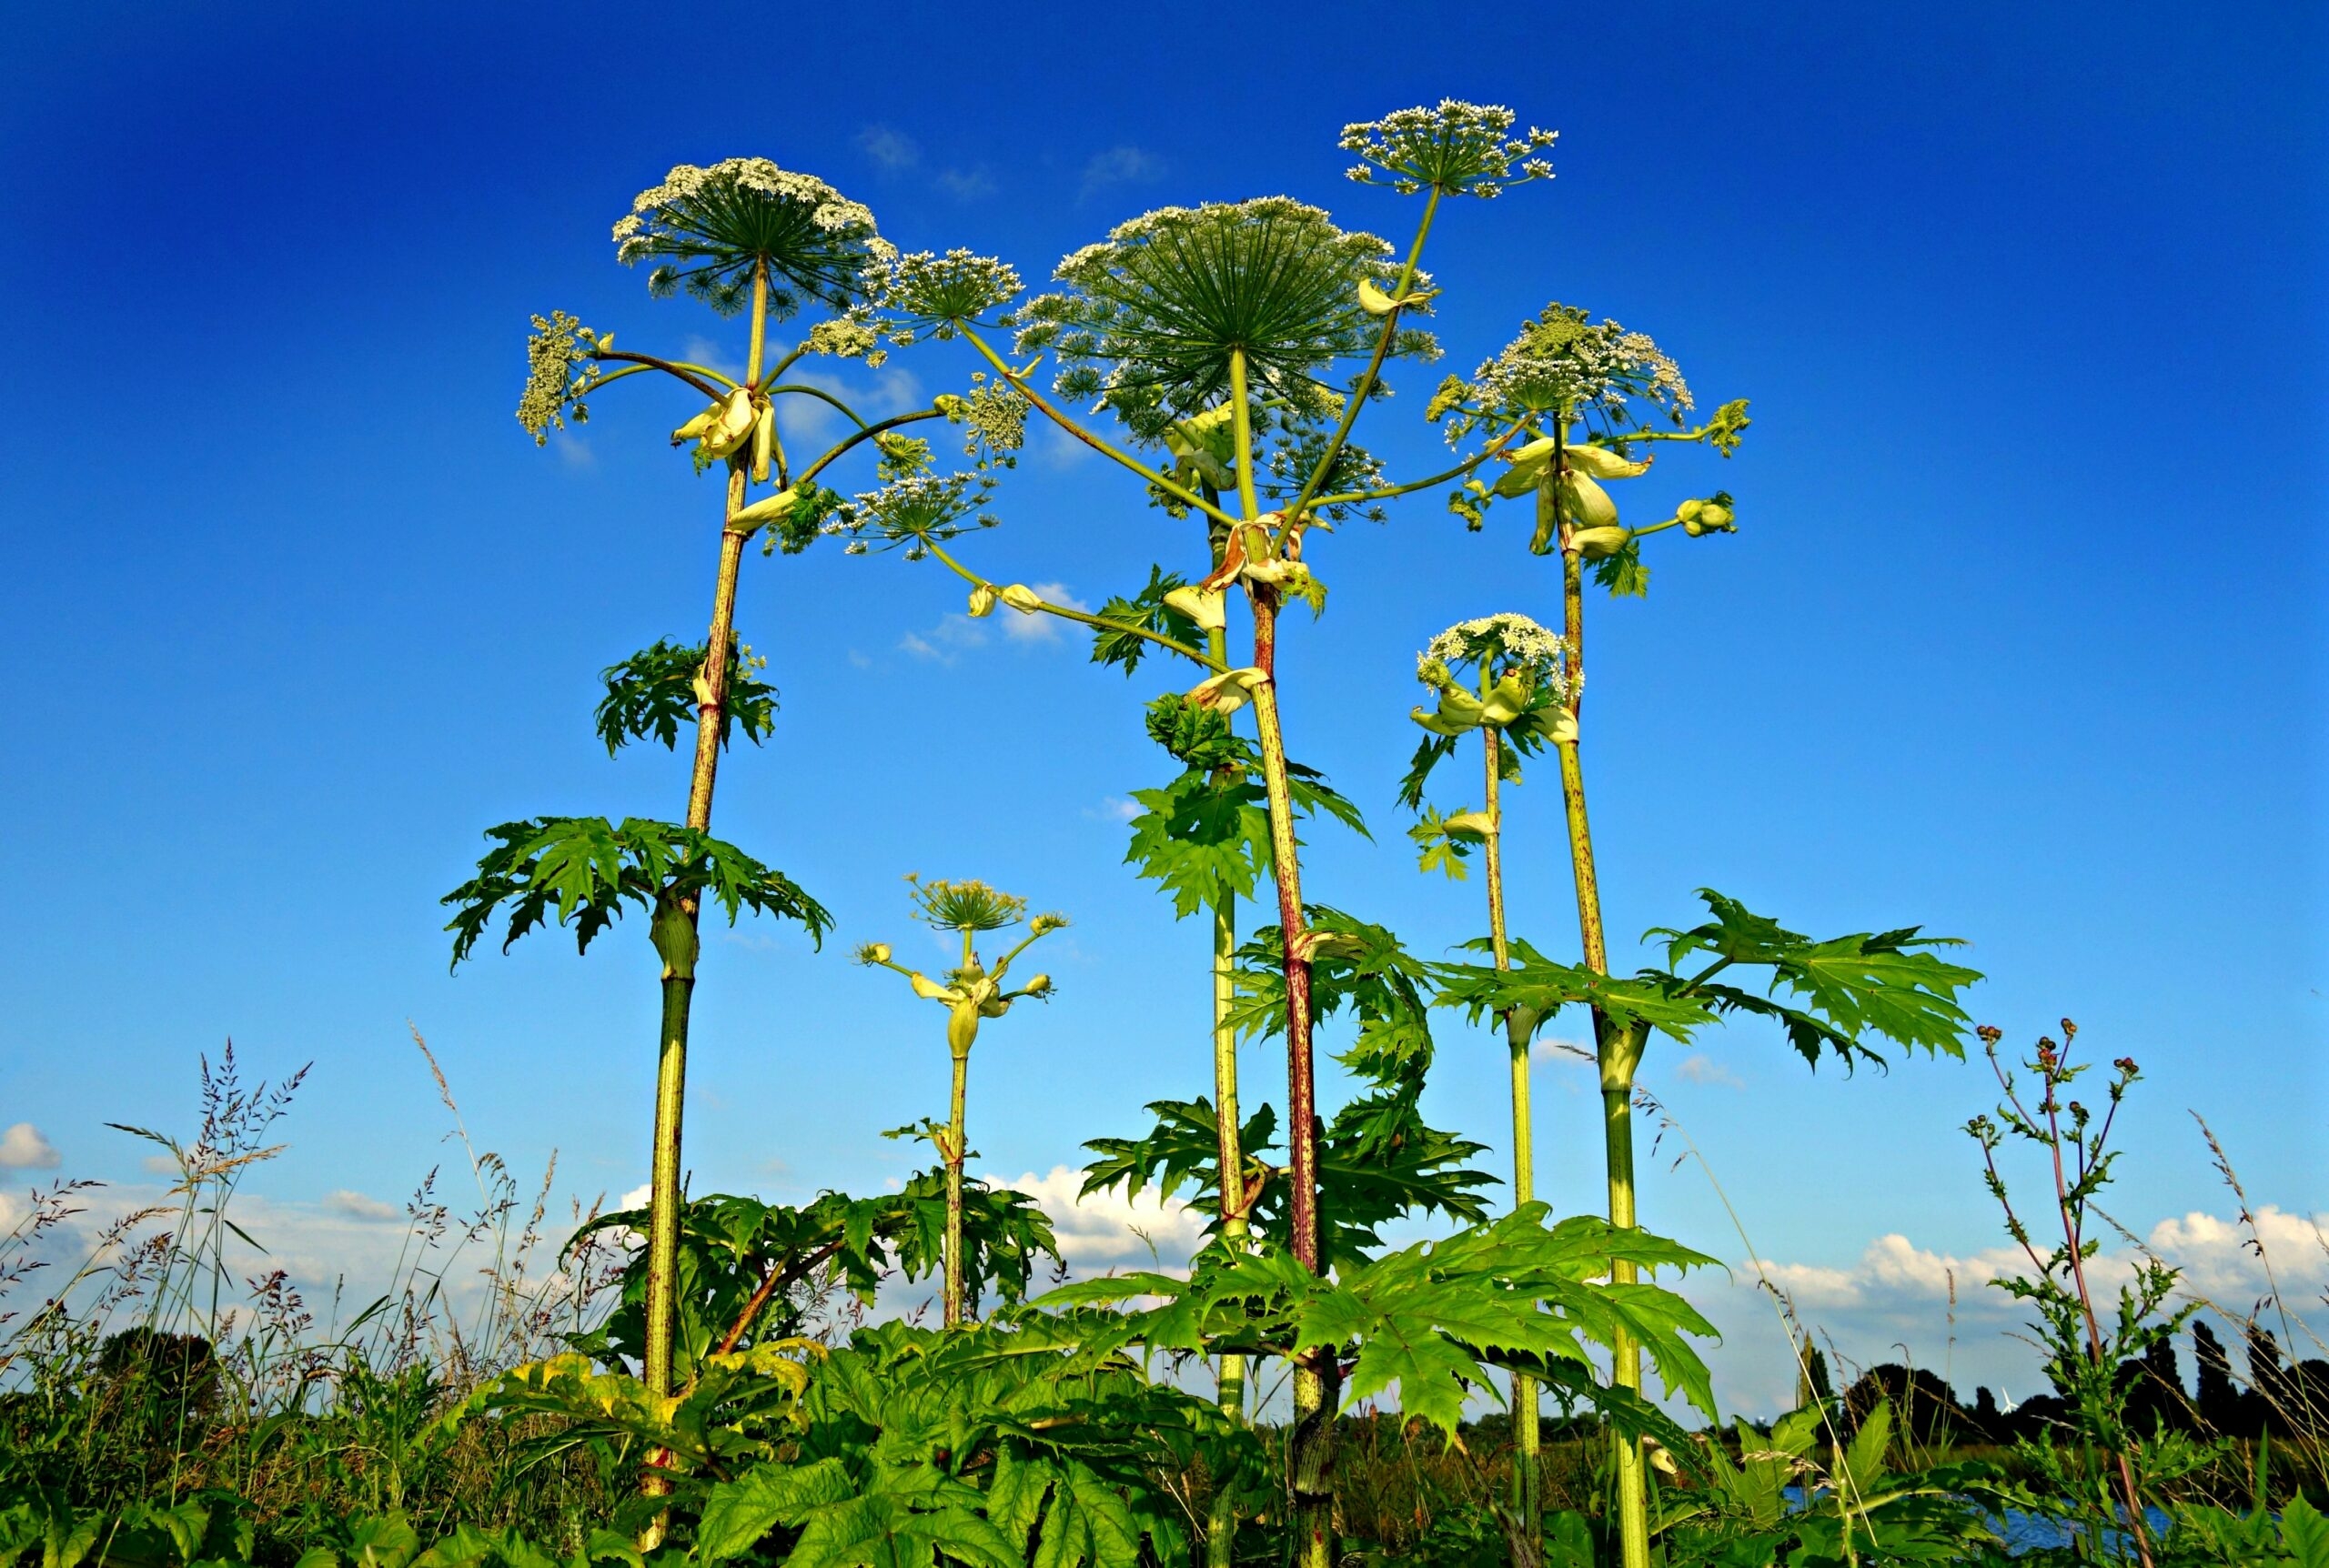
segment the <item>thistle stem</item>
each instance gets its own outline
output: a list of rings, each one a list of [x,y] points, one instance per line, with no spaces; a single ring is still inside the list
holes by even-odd
[[[1513,1506],[1527,1539],[1537,1541],[1542,1525],[1540,1392],[1535,1379],[1516,1372],[1512,1376],[1510,1406],[1515,1439]],[[1510,968],[1501,849],[1501,733],[1495,726],[1481,726],[1485,765],[1486,815],[1488,820],[1484,857],[1493,961],[1498,971]],[[1533,1201],[1533,1139],[1529,1050],[1530,1021],[1514,1009],[1505,1015],[1509,1054],[1515,1206]],[[1490,670],[1482,668],[1482,686],[1490,686]]]

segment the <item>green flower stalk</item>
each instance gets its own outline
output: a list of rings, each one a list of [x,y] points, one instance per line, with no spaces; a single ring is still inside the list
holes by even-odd
[[[1645,594],[1650,571],[1642,561],[1642,539],[1678,526],[1690,538],[1736,530],[1729,495],[1686,502],[1669,519],[1638,529],[1626,528],[1603,482],[1641,477],[1653,459],[1633,455],[1636,445],[1675,440],[1709,445],[1729,457],[1749,422],[1744,401],[1727,404],[1698,428],[1684,427],[1694,399],[1678,367],[1648,337],[1557,303],[1523,325],[1519,335],[1469,378],[1449,377],[1428,411],[1454,444],[1475,430],[1520,427],[1529,438],[1502,454],[1509,468],[1492,484],[1471,478],[1449,498],[1450,508],[1477,529],[1487,508],[1498,499],[1534,498],[1536,521],[1529,548],[1561,558],[1568,691],[1552,735],[1559,762],[1584,966],[1594,974],[1608,974],[1608,956],[1578,739],[1586,668],[1583,584],[1587,566],[1613,595]],[[1637,1224],[1631,1096],[1649,1025],[1617,1022],[1597,1005],[1593,1018],[1603,1107],[1609,1219],[1622,1228]],[[1648,1546],[1646,1475],[1638,1441],[1614,1438],[1622,1562],[1626,1568],[1648,1568]],[[1614,1381],[1630,1391],[1641,1387],[1640,1347],[1622,1335],[1616,1348]],[[1620,1261],[1612,1279],[1633,1283],[1634,1265]],[[1642,411],[1661,416],[1671,429],[1650,429]]]
[[[1436,357],[1437,341],[1408,320],[1428,314],[1435,288],[1419,262],[1441,201],[1549,176],[1549,166],[1530,155],[1551,143],[1548,132],[1513,137],[1508,110],[1448,102],[1346,128],[1342,145],[1361,159],[1357,176],[1427,199],[1404,257],[1377,237],[1337,228],[1324,211],[1282,197],[1161,209],[1126,222],[1059,264],[1059,289],[1007,311],[997,263],[892,268],[889,308],[960,336],[1032,409],[1143,480],[1151,499],[1175,513],[1201,513],[1217,539],[1217,561],[1198,592],[1243,591],[1252,615],[1252,661],[1243,667],[1153,628],[1124,628],[1213,672],[1184,700],[1220,714],[1253,706],[1266,804],[1285,990],[1290,1254],[1306,1270],[1321,1270],[1311,959],[1296,832],[1297,791],[1287,765],[1276,660],[1282,608],[1294,599],[1322,609],[1326,589],[1303,557],[1306,534],[1390,497],[1467,476],[1507,443],[1501,438],[1440,476],[1395,486],[1350,438],[1360,410],[1385,394],[1380,373],[1392,357]],[[1288,1473],[1296,1560],[1307,1568],[1332,1563],[1332,1442],[1340,1364],[1330,1348],[1313,1345],[1296,1357]],[[1065,409],[1079,402],[1116,420],[1128,440],[1110,439]],[[1045,355],[1060,360],[1047,392],[1033,377]],[[1009,596],[932,548],[974,587]],[[1013,364],[987,334],[1015,329]]]
[[[536,319],[519,420],[542,444],[552,429],[588,421],[591,401],[612,383],[650,373],[679,382],[701,402],[670,434],[672,447],[688,447],[695,469],[725,468],[709,633],[699,646],[659,644],[610,668],[599,727],[610,748],[651,735],[674,747],[691,711],[695,738],[684,823],[660,825],[707,842],[722,749],[739,722],[757,743],[773,713],[773,694],[740,651],[734,631],[742,550],[754,536],[765,533],[764,551],[798,552],[831,528],[843,498],[817,481],[825,467],[869,443],[887,467],[911,470],[919,444],[898,431],[918,421],[961,417],[961,398],[870,422],[823,387],[785,381],[785,373],[810,354],[880,365],[892,338],[868,314],[896,256],[866,209],[821,180],[754,157],[701,166],[682,165],[638,197],[612,231],[620,262],[650,265],[650,292],[661,298],[683,291],[725,317],[744,317],[743,374],[624,348],[561,311]],[[670,1397],[687,1045],[698,956],[699,900],[689,887],[650,890],[663,993],[653,1144],[643,1379],[654,1397]],[[805,398],[837,408],[854,427],[812,461],[796,467],[783,442],[781,410]],[[771,328],[812,305],[829,312],[788,349],[771,344]],[[569,888],[559,893],[560,919],[572,910]]]
[[[1464,859],[1476,846],[1483,851],[1491,957],[1498,972],[1511,969],[1502,850],[1502,786],[1521,781],[1520,759],[1558,737],[1568,716],[1569,682],[1564,640],[1526,616],[1506,613],[1461,623],[1435,637],[1417,658],[1417,678],[1437,697],[1435,709],[1416,708],[1410,717],[1427,733],[1402,785],[1401,800],[1423,815],[1411,835],[1422,849],[1422,869],[1441,869],[1454,879],[1465,876]],[[1541,1013],[1522,1004],[1500,1011],[1508,1052],[1513,1145],[1513,1196],[1516,1208],[1534,1201],[1530,1052]],[[1533,1541],[1542,1525],[1540,1391],[1534,1378],[1512,1375],[1511,1410],[1517,1443],[1512,1513]],[[1476,732],[1481,739],[1486,806],[1479,813],[1463,809],[1445,816],[1423,807],[1422,790],[1437,763],[1452,755],[1462,737]]]
[[[961,964],[936,980],[895,962],[890,945],[877,942],[861,947],[855,955],[859,963],[888,969],[906,978],[917,996],[947,1008],[946,1039],[953,1066],[949,1117],[943,1125],[925,1122],[917,1130],[940,1150],[947,1177],[943,1271],[943,1322],[951,1328],[967,1322],[975,1304],[966,1291],[963,1263],[963,1174],[967,1158],[966,1097],[968,1063],[983,1021],[1003,1016],[1020,1000],[1049,1000],[1056,990],[1048,975],[1039,974],[1019,990],[1004,990],[1005,978],[1015,960],[1040,938],[1070,923],[1063,914],[1043,913],[1027,922],[1027,933],[989,969],[974,951],[978,934],[1016,927],[1024,917],[1025,899],[997,890],[983,881],[908,879],[915,886],[912,900],[921,919],[934,930],[961,935]]]

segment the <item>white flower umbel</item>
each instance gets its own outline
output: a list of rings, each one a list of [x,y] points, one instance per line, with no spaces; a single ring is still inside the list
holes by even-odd
[[[1548,687],[1565,700],[1567,694],[1566,641],[1561,636],[1521,613],[1501,613],[1458,623],[1433,638],[1417,658],[1419,672],[1435,663],[1444,667],[1467,665],[1498,671],[1526,671],[1539,686]]]
[[[1612,319],[1591,325],[1588,311],[1554,305],[1524,325],[1518,336],[1476,371],[1469,390],[1472,406],[1497,416],[1515,417],[1546,415],[1577,417],[1597,411],[1619,426],[1630,421],[1629,400],[1639,399],[1678,424],[1695,402],[1676,362],[1644,334],[1628,331]]]
[[[844,310],[862,300],[896,251],[879,236],[872,212],[815,176],[782,169],[766,158],[735,158],[704,167],[684,164],[671,169],[662,184],[641,193],[612,232],[623,265],[660,259],[650,278],[650,292],[665,297],[681,286],[724,316],[737,314],[751,305],[754,268],[764,262],[770,274],[769,317],[780,320],[797,311],[804,295]]]
[[[1128,221],[1062,261],[1054,275],[1065,289],[1036,297],[1014,314],[1020,353],[1052,351],[1062,366],[1055,387],[1063,397],[1092,400],[1123,417],[1144,438],[1159,439],[1169,425],[1220,407],[1230,395],[1232,357],[1242,355],[1251,399],[1298,422],[1341,413],[1343,391],[1325,373],[1338,359],[1365,356],[1376,346],[1381,324],[1359,304],[1359,285],[1391,278],[1397,272],[1391,246],[1376,236],[1338,229],[1324,211],[1281,196],[1239,202],[1161,208]],[[1437,349],[1428,333],[1402,328],[1390,352],[1428,358]]]
[[[906,343],[923,331],[942,340],[953,337],[962,326],[1005,306],[1017,297],[1023,286],[1014,268],[1001,261],[960,247],[943,254],[918,251],[897,257],[887,271],[883,304],[892,322],[892,340]]]
[[[903,547],[907,560],[924,558],[930,544],[957,538],[971,527],[992,528],[1000,520],[982,511],[995,483],[991,477],[974,473],[906,476],[872,492],[861,494],[838,515],[831,529],[850,535],[847,553],[862,554],[871,549]]]
[[[1501,106],[1480,106],[1447,99],[1435,108],[1402,109],[1379,120],[1348,125],[1342,133],[1340,147],[1362,159],[1347,175],[1358,183],[1387,183],[1403,195],[1429,188],[1444,194],[1493,197],[1507,186],[1554,176],[1549,160],[1527,155],[1554,146],[1559,133],[1531,127],[1522,137],[1509,136],[1516,116]]]

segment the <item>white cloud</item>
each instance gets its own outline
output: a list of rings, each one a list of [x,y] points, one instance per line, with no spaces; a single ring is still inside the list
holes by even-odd
[[[1689,1052],[1681,1059],[1675,1070],[1676,1076],[1686,1082],[1706,1085],[1721,1085],[1736,1088],[1744,1088],[1742,1081],[1717,1059],[1702,1050]]]
[[[326,1212],[358,1220],[373,1221],[389,1221],[403,1217],[404,1210],[350,1189],[339,1189],[328,1193],[322,1201],[322,1207]]]
[[[999,628],[1006,643],[1022,647],[1048,645],[1061,641],[1066,623],[1062,618],[1039,612],[1025,612],[998,605],[986,618],[975,618],[960,612],[943,617],[936,624],[921,632],[909,631],[901,638],[898,648],[914,657],[944,665],[955,664],[965,651],[988,646],[992,639],[990,628]],[[1030,585],[1034,592],[1046,601],[1088,613],[1089,607],[1061,582],[1044,582]]]
[[[1048,643],[1059,640],[1069,624],[1060,618],[1038,612],[1024,612],[1004,607],[996,610],[996,620],[1008,638],[1022,643]],[[1064,584],[1056,581],[1030,584],[1036,595],[1047,602],[1089,614],[1090,607],[1075,597]]]
[[[1079,198],[1087,198],[1111,186],[1152,183],[1163,176],[1165,166],[1161,158],[1136,146],[1124,144],[1095,154],[1084,166]]]
[[[1031,420],[1029,434],[1029,450],[1038,465],[1052,471],[1064,471],[1080,466],[1094,455],[1093,449],[1047,419]]]
[[[177,1158],[166,1152],[156,1152],[144,1157],[140,1162],[141,1168],[149,1173],[176,1179],[181,1175],[181,1170]]]
[[[49,1141],[35,1125],[27,1121],[15,1123],[0,1133],[0,1168],[21,1170],[54,1170],[60,1164],[60,1155]]]
[[[1546,1036],[1538,1039],[1531,1048],[1531,1059],[1541,1061],[1572,1062],[1595,1060],[1595,1054],[1590,1045],[1579,1040],[1558,1037]]]
[[[595,454],[583,438],[570,432],[562,432],[554,436],[551,446],[561,464],[571,470],[586,471],[596,467]]]
[[[948,614],[924,633],[907,632],[900,638],[899,648],[915,657],[948,666],[956,663],[963,651],[984,646],[989,639],[983,624],[963,614]]]
[[[2235,1222],[2196,1211],[2158,1221],[2145,1238],[2148,1247],[2183,1271],[2186,1292],[2239,1312],[2272,1288],[2266,1263],[2292,1300],[2308,1295],[2318,1299],[2329,1283],[2329,1211],[2306,1216],[2267,1204],[2253,1211],[2253,1241],[2263,1249],[2259,1258],[2248,1230]]]
[[[1137,802],[1114,797],[1105,797],[1096,808],[1086,808],[1083,814],[1091,819],[1126,824],[1141,814],[1143,809]]]
[[[1959,1254],[1936,1251],[1895,1231],[1871,1240],[1856,1261],[1843,1265],[1766,1259],[1761,1275],[1791,1302],[1799,1319],[1840,1362],[1837,1375],[1848,1378],[1852,1368],[1903,1359],[1944,1373],[1963,1395],[1981,1384],[2022,1398],[2042,1387],[2039,1353],[2028,1343],[2028,1311],[1991,1282],[2032,1271],[2028,1258],[2009,1243]],[[1726,1341],[1711,1359],[1724,1407],[1760,1412],[1783,1407],[1793,1388],[1784,1328],[1751,1261],[1739,1261],[1729,1276],[1696,1274],[1674,1284],[1723,1330]],[[2251,1230],[2236,1221],[2196,1211],[2159,1221],[2143,1236],[2143,1245],[2182,1273],[2181,1292],[2236,1321],[2274,1289],[2264,1263],[2250,1246]],[[2263,1242],[2283,1300],[2296,1312],[2329,1289],[2329,1250],[2321,1239],[2329,1213],[2308,1216],[2265,1205],[2253,1211],[2253,1235]],[[2088,1264],[2089,1285],[2106,1304],[2132,1276],[2140,1254],[2123,1243],[2107,1247]]]
[[[682,354],[686,362],[702,366],[719,371],[733,379],[741,377],[741,366],[731,358],[725,346],[703,335],[690,335],[682,342]]]
[[[812,386],[849,405],[870,422],[913,409],[926,403],[920,380],[902,366],[843,375],[814,365],[832,366],[833,360],[810,360],[786,372],[786,383]],[[797,458],[804,449],[820,450],[842,435],[843,416],[830,405],[815,397],[795,395],[780,399],[778,414],[781,437]]]
[[[647,1207],[650,1202],[652,1191],[651,1183],[642,1183],[621,1194],[614,1207],[618,1211]]]
[[[1088,1273],[1116,1268],[1183,1270],[1202,1242],[1205,1220],[1201,1211],[1181,1200],[1161,1201],[1153,1188],[1144,1190],[1137,1200],[1127,1200],[1120,1188],[1081,1198],[1082,1172],[1062,1163],[1042,1176],[1031,1171],[1000,1183],[1029,1194],[1053,1221],[1063,1258],[1074,1271]]]
[[[949,168],[941,172],[936,177],[936,184],[957,201],[968,202],[983,198],[994,193],[999,186],[985,166],[980,164],[966,171]]]
[[[882,124],[875,124],[865,126],[857,138],[857,146],[883,171],[894,172],[913,166],[920,159],[920,148],[912,139],[895,128]]]

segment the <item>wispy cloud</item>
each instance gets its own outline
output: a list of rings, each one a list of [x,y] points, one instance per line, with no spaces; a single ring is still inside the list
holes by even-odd
[[[958,201],[970,202],[993,195],[999,187],[986,166],[977,164],[966,171],[951,168],[941,171],[935,177],[935,183],[940,188]]]
[[[1089,1273],[1124,1266],[1184,1270],[1203,1241],[1204,1211],[1180,1200],[1161,1200],[1151,1187],[1134,1200],[1126,1199],[1120,1189],[1083,1196],[1083,1173],[1062,1163],[1041,1176],[1030,1171],[1003,1184],[1029,1194],[1052,1220],[1064,1260],[1075,1271]]]
[[[1742,1081],[1719,1060],[1701,1050],[1683,1056],[1675,1070],[1676,1076],[1687,1082],[1706,1085],[1722,1085],[1737,1089],[1744,1087]]]
[[[394,1205],[349,1189],[339,1189],[328,1193],[322,1201],[322,1208],[327,1212],[352,1219],[372,1221],[391,1221],[402,1217],[405,1211]]]
[[[897,647],[913,657],[945,665],[954,665],[965,651],[985,646],[989,639],[985,628],[978,621],[960,613],[948,615],[924,633],[908,632],[902,637]]]
[[[1957,1252],[1922,1246],[1904,1233],[1891,1231],[1869,1242],[1856,1261],[1841,1264],[1772,1260],[1738,1261],[1729,1277],[1695,1275],[1675,1286],[1713,1320],[1725,1335],[1724,1352],[1715,1361],[1719,1394],[1726,1407],[1749,1412],[1785,1408],[1794,1379],[1776,1303],[1763,1279],[1792,1302],[1798,1320],[1842,1362],[1835,1370],[1845,1379],[1858,1367],[1904,1358],[1945,1374],[1963,1395],[1981,1384],[2022,1397],[2045,1386],[2038,1352],[2028,1341],[2027,1310],[1991,1282],[2031,1271],[2027,1257],[2010,1244]],[[2329,1288],[2329,1212],[2305,1215],[2267,1204],[2253,1209],[2253,1240],[2239,1221],[2198,1211],[2158,1221],[2142,1237],[2142,1248],[2181,1271],[2181,1297],[2205,1303],[2235,1324],[2258,1301],[2274,1293],[2295,1308]],[[2087,1265],[2089,1283],[2106,1301],[2132,1279],[2142,1254],[2132,1245],[2102,1250]],[[2300,1327],[2298,1354],[2315,1353]]]
[[[1133,145],[1121,145],[1095,154],[1084,166],[1078,199],[1087,199],[1103,190],[1114,186],[1151,184],[1162,177],[1166,166],[1160,157]]]
[[[1027,648],[1051,645],[1062,641],[1065,624],[1060,618],[998,606],[988,618],[976,619],[960,612],[948,615],[926,630],[906,632],[897,647],[915,658],[951,666],[968,651],[990,646],[995,640],[991,628],[1000,631],[1003,644]],[[1091,608],[1063,583],[1053,581],[1030,585],[1037,595],[1048,602],[1087,612]]]
[[[1142,813],[1143,809],[1137,802],[1114,797],[1106,797],[1095,807],[1085,808],[1083,814],[1089,819],[1120,823],[1128,823]]]
[[[920,160],[920,148],[912,139],[894,127],[882,124],[866,126],[857,138],[857,146],[876,166],[886,172],[896,172],[913,167]]]
[[[49,1140],[31,1122],[17,1122],[0,1133],[0,1168],[21,1170],[53,1170],[60,1164],[60,1156]]]
[[[701,335],[690,335],[682,342],[682,352],[687,362],[707,367],[734,379],[741,377],[741,365],[732,358],[724,346],[710,337]]]
[[[1094,455],[1091,448],[1046,419],[1031,422],[1029,447],[1036,464],[1051,471],[1064,471],[1080,466]]]
[[[1060,618],[1038,612],[1024,612],[1004,607],[994,612],[997,621],[1007,638],[1023,644],[1051,643],[1061,639],[1068,624]],[[1064,584],[1054,581],[1030,585],[1040,598],[1050,603],[1088,613],[1091,607],[1076,598]]]
[[[812,386],[844,402],[870,422],[910,410],[926,402],[921,382],[902,366],[848,375],[798,365],[786,374],[786,381]],[[822,448],[844,432],[843,416],[832,406],[811,397],[792,395],[780,398],[777,416],[780,431],[789,449]]]

